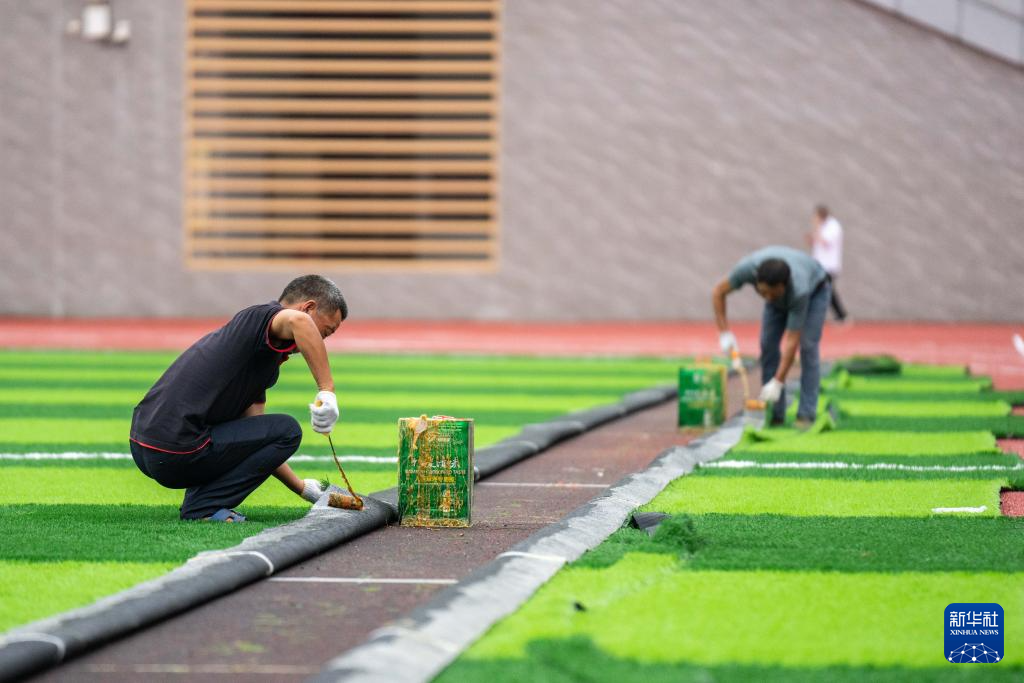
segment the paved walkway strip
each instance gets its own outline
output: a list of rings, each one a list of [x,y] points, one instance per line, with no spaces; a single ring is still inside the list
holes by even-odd
[[[695,466],[720,457],[740,440],[745,424],[757,422],[741,417],[733,419],[716,432],[687,446],[669,449],[644,470],[627,478],[559,523],[536,534],[435,598],[400,621],[376,631],[365,644],[331,661],[314,680],[325,683],[329,681],[429,681],[494,623],[517,609],[564,565],[599,544],[620,526],[631,511],[654,497],[671,481],[692,471]]]

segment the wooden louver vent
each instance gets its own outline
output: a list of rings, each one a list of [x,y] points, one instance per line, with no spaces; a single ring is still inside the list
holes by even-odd
[[[198,268],[253,269],[298,267],[491,271],[497,259],[498,0],[188,0],[186,155],[186,249],[188,265]]]

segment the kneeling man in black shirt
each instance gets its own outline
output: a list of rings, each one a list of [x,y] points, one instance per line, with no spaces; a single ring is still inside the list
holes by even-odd
[[[319,390],[310,406],[313,430],[329,434],[338,419],[339,411],[324,340],[335,331],[348,314],[346,302],[335,283],[318,275],[306,275],[289,282],[278,301],[252,306],[237,313],[226,325],[197,341],[174,361],[134,410],[129,442],[134,461],[142,472],[167,488],[186,489],[180,512],[181,518],[236,522],[246,521],[234,508],[272,475],[305,500],[315,502],[322,492],[317,480],[300,480],[286,462],[297,449],[303,436],[298,421],[286,414],[265,414],[266,392],[278,379],[280,366],[295,351],[302,353]]]

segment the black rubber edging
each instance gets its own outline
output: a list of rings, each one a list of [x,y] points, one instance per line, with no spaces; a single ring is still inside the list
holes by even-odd
[[[362,512],[346,511],[314,512],[299,520],[263,531],[232,548],[201,553],[167,574],[80,608],[22,626],[0,637],[0,683],[16,681],[58,665],[108,643],[234,591],[397,520],[397,487],[366,495],[366,507]],[[667,384],[625,395],[620,402],[566,414],[548,421],[525,425],[519,433],[475,452],[476,479],[482,479],[566,440],[612,421],[677,397],[677,385]]]

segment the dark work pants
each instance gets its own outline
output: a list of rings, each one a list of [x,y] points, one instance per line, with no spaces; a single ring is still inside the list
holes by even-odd
[[[847,312],[840,298],[835,283],[838,275],[829,275],[829,279],[831,286],[831,296],[830,303],[836,320],[841,322],[845,320],[847,316]]]
[[[302,434],[298,422],[289,415],[272,414],[242,418],[212,427],[210,444],[192,454],[165,453],[130,442],[133,458],[141,471],[165,487],[186,490],[180,513],[181,519],[203,519],[223,508],[230,509],[238,505],[260,485],[298,449]]]
[[[817,400],[820,386],[820,360],[819,349],[821,337],[831,295],[831,286],[826,280],[811,294],[804,326],[801,332],[799,349],[801,369],[800,398],[797,415],[801,418],[812,420],[816,417]],[[767,383],[776,373],[781,361],[780,345],[785,329],[787,314],[785,310],[766,303],[763,313],[760,342],[762,383]],[[780,421],[785,417],[786,393],[784,389],[780,399],[774,406],[773,420]]]

